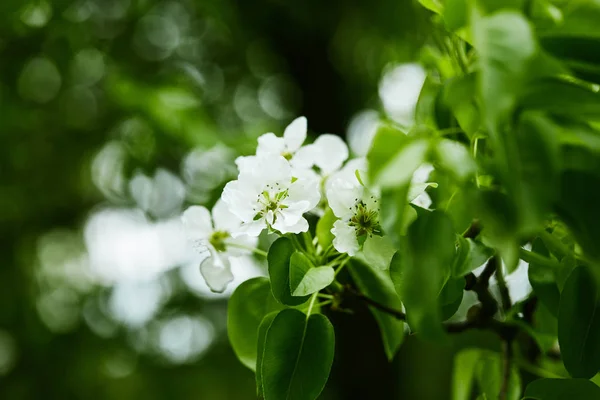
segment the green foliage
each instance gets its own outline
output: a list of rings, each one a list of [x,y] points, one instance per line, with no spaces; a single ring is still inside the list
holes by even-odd
[[[539,379],[529,384],[526,389],[524,399],[547,400],[578,399],[593,399],[600,398],[600,388],[591,382],[584,379]]]
[[[570,275],[562,291],[561,295],[558,318],[558,337],[564,364],[570,375],[577,378],[592,378],[600,369],[600,307],[597,279],[584,267],[577,267]]]
[[[402,304],[394,289],[393,284],[389,276],[385,272],[359,262],[353,262],[349,271],[358,288],[362,293],[380,304],[396,310],[401,310]],[[404,322],[389,314],[381,310],[371,306],[370,309],[377,322],[380,330],[385,352],[388,360],[392,360],[399,349],[404,337]]]
[[[467,349],[459,353],[455,358],[453,383],[452,400],[467,400],[471,398],[471,393],[476,383],[478,390],[486,399],[495,399],[499,397],[504,377],[502,359],[500,355],[486,350],[472,349]],[[521,383],[517,368],[511,368],[506,393],[506,399],[517,400],[521,399]]]
[[[271,282],[272,293],[276,300],[285,305],[296,306],[306,302],[309,296],[293,296],[291,287],[290,270],[291,258],[296,252],[293,244],[291,240],[282,236],[274,242],[270,247],[267,260],[268,262],[269,274]],[[300,282],[296,281],[295,286],[297,287]]]
[[[394,256],[389,270],[397,292],[406,308],[408,320],[413,330],[428,338],[439,339],[442,335],[441,323],[442,319],[440,305],[437,300],[439,294],[450,275],[451,269],[455,256],[455,234],[452,222],[447,215],[440,211],[423,213],[408,229],[406,244],[404,248]]]
[[[469,238],[465,238],[462,236],[458,236],[458,245],[457,254],[452,267],[452,277],[461,277],[484,264],[493,254],[493,250],[474,240]]]
[[[299,311],[288,309],[280,312],[273,320],[267,329],[264,346],[261,369],[263,391],[265,400],[290,399],[302,400],[309,399],[316,399],[323,389],[328,378],[334,355],[334,334],[332,325],[325,316],[318,314],[308,316]]]
[[[264,278],[255,278],[247,281],[240,285],[233,294],[229,302],[228,310],[227,331],[229,336],[229,340],[238,359],[246,366],[254,371],[257,363],[257,351],[258,329],[261,323],[267,314],[282,308],[280,304],[273,297],[268,279]]]
[[[305,296],[317,292],[332,283],[334,278],[334,269],[330,266],[315,267],[312,263],[303,253],[296,251],[291,256],[289,267],[289,280],[292,296]]]

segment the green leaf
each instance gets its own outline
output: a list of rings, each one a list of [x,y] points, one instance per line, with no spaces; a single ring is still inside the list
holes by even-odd
[[[307,301],[309,296],[303,296],[297,297],[292,295],[290,287],[290,261],[292,256],[295,252],[295,248],[290,240],[282,236],[272,244],[269,250],[267,258],[272,291],[274,298],[282,304],[293,306],[299,305]]]
[[[448,172],[458,180],[463,181],[467,180],[473,177],[475,174],[477,166],[471,155],[469,150],[466,146],[459,142],[447,139],[442,139],[435,144],[434,158],[436,165]]]
[[[530,234],[538,231],[550,212],[558,196],[560,160],[560,148],[558,142],[558,128],[550,119],[539,113],[529,112],[522,115],[519,122],[514,151],[517,153],[515,157],[511,157],[512,162],[509,166],[509,189],[518,208],[518,215],[519,233],[524,234]]]
[[[530,383],[525,390],[525,398],[540,400],[591,399],[600,399],[600,388],[590,381],[583,379],[540,379]]]
[[[446,0],[443,14],[446,27],[451,31],[455,31],[464,26],[468,23],[468,7],[467,0]]]
[[[437,339],[444,337],[444,332],[441,326],[442,319],[438,296],[450,274],[455,255],[455,233],[452,222],[448,216],[439,210],[420,215],[414,223],[409,227],[406,240],[406,246],[396,253],[390,265],[390,274],[396,290],[406,308],[408,321],[412,330],[421,334],[426,338]]]
[[[595,375],[600,369],[600,305],[598,301],[598,290],[595,277],[584,267],[577,267],[570,275],[561,294],[558,318],[558,338],[564,365],[571,376],[588,379]]]
[[[518,325],[534,339],[542,352],[546,353],[554,347],[557,340],[557,336],[558,324],[556,318],[543,303],[536,307],[533,317],[533,322],[531,325],[521,320],[514,321],[515,324]]]
[[[256,366],[257,354],[257,338],[259,326],[265,315],[273,311],[283,308],[273,297],[268,279],[263,277],[258,277],[246,281],[236,288],[229,301],[228,310],[227,330],[230,342],[235,353],[242,364],[254,371]]]
[[[501,389],[503,378],[503,361],[498,354],[488,352],[484,352],[478,362],[476,368],[477,381],[481,391],[489,399],[498,399]],[[521,381],[517,369],[513,367],[510,372],[507,390],[506,400],[519,400],[521,396]]]
[[[334,271],[333,267],[327,266],[315,267],[312,263],[303,253],[297,251],[291,255],[290,264],[290,289],[293,296],[305,296],[317,292],[331,284],[334,279]]]
[[[419,0],[419,3],[424,7],[437,14],[442,14],[444,6],[441,0]]]
[[[476,78],[475,74],[469,74],[451,78],[446,81],[442,93],[443,102],[452,110],[457,121],[463,131],[472,139],[473,139],[479,128],[480,122],[480,115],[475,96],[477,88],[476,85]]]
[[[536,52],[536,44],[532,30],[528,22],[520,13],[509,11],[502,11],[483,17],[475,6],[472,11],[472,36],[474,40],[474,46],[479,53],[479,61],[478,88],[487,122],[487,127],[492,133],[496,132],[501,122],[506,120],[513,109],[525,78],[528,63],[533,57]]]
[[[579,244],[583,249],[586,254],[595,259],[600,259],[600,225],[600,209],[597,204],[600,204],[600,177],[596,173],[572,170],[565,170],[562,175],[560,193],[560,199],[556,207],[556,211],[572,231]]]
[[[382,270],[388,270],[392,258],[397,249],[395,247],[391,239],[386,236],[373,236],[367,238],[363,247],[363,254],[365,263],[375,268]]]
[[[328,208],[324,215],[321,217],[317,223],[316,232],[317,239],[319,244],[323,249],[327,249],[332,244],[334,236],[331,232],[334,224],[337,219],[330,208]]]
[[[452,400],[470,400],[475,373],[475,369],[480,356],[480,350],[472,349],[468,349],[462,351],[455,356],[453,371]]]
[[[411,181],[413,173],[422,163],[426,161],[430,146],[430,141],[422,139],[410,139],[405,142],[403,146],[398,148],[396,154],[387,162],[376,176],[374,182],[383,189],[397,188],[406,185]]]
[[[458,253],[452,268],[452,276],[457,277],[461,277],[481,266],[493,255],[493,250],[477,241],[457,235],[459,245],[458,248]]]
[[[554,316],[558,316],[560,296],[560,291],[556,281],[556,276],[554,270],[538,263],[529,262],[528,276],[531,286],[541,302],[543,303]],[[543,242],[540,238],[536,238],[532,245],[532,252],[539,254],[546,257],[550,257],[550,254]]]
[[[372,144],[367,155],[367,159],[369,167],[369,179],[372,183],[375,177],[384,167],[396,153],[398,149],[406,145],[406,143],[411,140],[405,133],[390,125],[385,125],[380,127],[374,136]]]
[[[527,109],[544,111],[559,115],[583,118],[595,121],[600,121],[600,93],[582,85],[559,79],[544,79],[528,85],[519,102],[520,106]]]
[[[407,199],[409,184],[392,190],[383,191],[381,195],[381,202],[380,219],[385,236],[389,236],[396,245],[399,241],[401,236],[405,235],[407,227],[416,217],[416,211],[409,206]]]
[[[467,400],[471,399],[471,393],[473,389],[473,383],[476,379],[481,395],[488,399],[498,399],[503,377],[502,361],[500,355],[486,350],[474,349],[469,349],[461,351],[455,358],[452,396],[452,400]],[[521,392],[521,383],[517,368],[511,368],[506,400],[519,400]]]
[[[447,281],[438,297],[441,307],[442,320],[446,320],[453,316],[459,308],[463,298],[465,283],[465,279],[461,277],[459,278],[452,278]]]
[[[314,314],[308,317],[300,311],[292,309],[282,311],[275,317],[267,331],[261,367],[265,400],[313,400],[317,398],[323,389],[328,379],[334,356],[335,340],[333,327],[327,318],[320,314]]]
[[[256,371],[256,376],[257,398],[264,398],[264,389],[262,377],[262,358],[263,360],[265,342],[267,333],[272,323],[279,312],[275,311],[270,313],[265,316],[260,324],[258,331],[258,338],[256,346],[257,350],[257,355],[256,366],[255,373]]]
[[[391,279],[385,272],[353,260],[348,270],[360,292],[379,303],[396,310],[402,310],[402,304],[394,289]],[[404,322],[397,319],[392,316],[373,307],[369,307],[379,327],[381,334],[385,353],[389,361],[392,360],[400,347],[404,336]]]

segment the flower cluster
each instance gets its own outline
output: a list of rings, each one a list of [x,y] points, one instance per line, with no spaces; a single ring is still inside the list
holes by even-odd
[[[350,159],[347,145],[337,136],[329,134],[320,135],[312,144],[304,144],[307,136],[307,120],[303,116],[291,122],[281,138],[272,133],[267,133],[259,137],[256,154],[235,159],[239,172],[237,179],[227,183],[219,200],[212,211],[212,220],[207,208],[196,206],[190,207],[183,215],[183,222],[189,236],[199,250],[210,255],[201,264],[201,272],[212,291],[223,291],[232,278],[228,257],[251,252],[257,241],[257,237],[265,230],[279,234],[297,234],[309,231],[309,224],[305,216],[309,213],[323,215],[329,208],[337,219],[332,226],[331,232],[334,236],[332,246],[338,252],[353,256],[359,252],[364,242],[375,235],[382,235],[379,213],[379,198],[376,188],[366,186],[367,164],[364,158]]]

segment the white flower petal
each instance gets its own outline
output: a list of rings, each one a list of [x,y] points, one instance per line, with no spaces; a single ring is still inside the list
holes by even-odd
[[[360,176],[364,184],[367,176],[367,162],[365,158],[357,158],[349,161],[338,171],[332,174],[327,180],[327,184],[328,186],[337,179],[346,181],[351,182],[357,185],[361,185],[356,176],[357,171],[359,171]]]
[[[349,155],[349,151],[347,146],[341,138],[335,135],[329,134],[325,134],[318,137],[313,146],[317,149],[314,153],[314,164],[319,167],[324,175],[328,175],[340,168]]]
[[[319,149],[313,144],[310,144],[305,146],[300,147],[295,153],[293,157],[290,161],[291,165],[296,169],[311,169],[315,165],[315,161],[318,156]]]
[[[307,201],[306,209],[301,212],[308,212],[319,204],[321,197],[318,180],[310,179],[298,179],[290,185],[288,192],[288,196],[283,203],[289,206],[294,203]]]
[[[425,163],[421,165],[417,168],[413,174],[412,181],[413,185],[415,183],[426,183],[429,178],[430,173],[434,170],[434,167],[430,164]]]
[[[242,221],[234,214],[230,211],[227,204],[220,198],[215,204],[212,210],[212,216],[215,230],[229,232],[231,232],[238,229]]]
[[[220,256],[217,252],[210,257],[206,258],[200,265],[200,271],[211,291],[219,293],[223,292],[234,277],[231,271],[231,268],[229,260],[226,256]]]
[[[255,166],[257,157],[255,156],[241,156],[236,158],[235,162],[237,167],[240,172],[240,173],[244,173],[248,171],[250,171],[255,168],[253,167]]]
[[[191,206],[185,210],[181,217],[186,234],[190,240],[196,241],[206,239],[211,235],[213,228],[210,212],[204,206]]]
[[[292,233],[297,234],[303,232],[307,232],[309,228],[309,225],[307,221],[304,217],[300,218],[296,224],[288,226],[282,227],[281,228],[285,230],[282,230],[278,228],[274,224],[274,228],[278,230],[282,233]]]
[[[305,117],[298,117],[287,126],[284,132],[283,138],[285,142],[285,146],[287,151],[294,153],[301,147],[305,140],[307,135],[307,121]]]
[[[359,185],[356,185],[344,180],[338,179],[329,184],[327,190],[327,200],[334,214],[339,218],[345,218],[353,214],[357,200],[362,198],[363,194],[363,187]]]
[[[346,253],[353,257],[358,251],[359,249],[359,244],[356,235],[356,230],[351,226],[347,223],[341,220],[337,220],[334,225],[331,231],[334,236],[333,243],[334,248],[341,253]]]
[[[238,230],[231,233],[233,238],[237,238],[243,235],[247,235],[253,237],[257,237],[263,230],[267,228],[266,220],[262,217],[261,219],[242,224]]]
[[[149,211],[151,206],[154,188],[154,184],[153,180],[149,177],[143,174],[138,172],[134,176],[129,183],[130,192],[138,207],[145,211]]]
[[[254,209],[256,198],[259,192],[253,190],[253,188],[238,180],[227,182],[224,188],[221,197],[224,203],[226,203],[230,212],[237,216],[241,221],[246,222],[252,221],[256,213]]]
[[[272,155],[280,155],[285,151],[286,144],[283,138],[278,137],[273,133],[268,133],[261,135],[258,139],[257,156]]]

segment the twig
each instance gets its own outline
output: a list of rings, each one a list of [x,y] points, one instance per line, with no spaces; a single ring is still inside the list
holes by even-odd
[[[393,316],[397,319],[404,321],[406,321],[406,314],[400,311],[387,306],[376,301],[368,297],[356,290],[348,284],[345,288],[347,292],[351,294],[361,300],[377,309]]]
[[[467,230],[461,235],[465,238],[468,238],[473,239],[478,236],[481,231],[481,225],[479,221],[478,220],[474,220]]]
[[[505,316],[513,305],[511,300],[510,293],[506,284],[503,273],[502,268],[497,268],[495,274],[500,294],[502,307]]]
[[[512,355],[512,340],[504,340],[502,343],[502,351],[503,355],[502,360],[503,365],[502,369],[503,371],[503,375],[502,382],[499,394],[499,400],[506,400],[508,397],[508,393],[510,377],[511,373]]]

